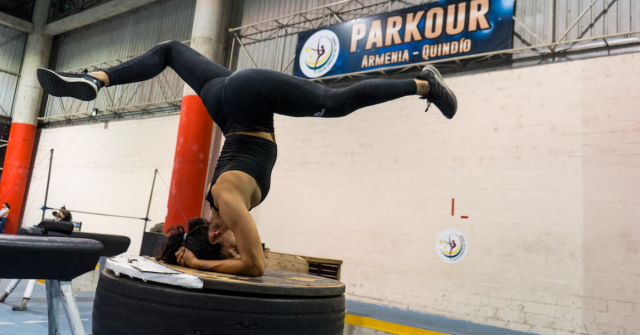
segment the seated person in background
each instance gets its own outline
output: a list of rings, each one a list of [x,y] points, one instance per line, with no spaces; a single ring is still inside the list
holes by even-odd
[[[170,229],[168,240],[161,245],[156,253],[156,259],[170,264],[179,265],[185,265],[178,262],[176,254],[179,249],[184,246],[197,257],[196,266],[189,266],[193,268],[203,270],[212,270],[211,265],[220,260],[231,259],[235,258],[237,251],[235,237],[230,230],[221,237],[217,243],[211,243],[209,237],[209,224],[204,218],[194,218],[188,221],[189,232],[187,234],[182,226],[176,226]]]
[[[158,233],[162,234],[163,232],[164,226],[164,222],[159,222],[161,223],[158,223],[151,228],[149,232],[154,233]]]
[[[53,211],[52,214],[53,218],[54,217],[53,221],[60,221],[61,219],[59,212],[55,211]]]
[[[6,202],[5,202],[0,210],[0,234],[4,234],[4,230],[8,215],[10,211],[10,205]]]
[[[65,209],[62,209],[59,214],[60,220],[58,221],[70,222],[72,221],[72,217],[71,212]]]

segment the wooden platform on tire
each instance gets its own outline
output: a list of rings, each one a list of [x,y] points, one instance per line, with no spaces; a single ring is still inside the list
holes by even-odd
[[[251,277],[232,275],[214,272],[202,271],[176,265],[172,265],[157,261],[152,257],[145,257],[170,268],[183,273],[197,276],[204,281],[204,289],[209,289],[265,295],[290,296],[303,297],[320,297],[337,296],[341,295],[345,292],[345,288],[344,284],[338,281],[326,278],[299,273],[279,270],[266,269],[263,277]]]

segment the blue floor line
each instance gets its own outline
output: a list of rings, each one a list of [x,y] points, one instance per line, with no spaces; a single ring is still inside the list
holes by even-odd
[[[532,335],[529,333],[520,332],[491,326],[476,324],[471,322],[449,319],[444,317],[404,310],[402,309],[382,306],[349,300],[346,301],[347,314],[361,316],[388,322],[423,329],[454,335]]]
[[[27,311],[21,312],[11,310],[13,306],[19,306],[22,301],[22,297],[27,284],[27,280],[22,280],[14,292],[6,299],[5,303],[0,303],[0,335],[42,335],[48,333],[46,294],[45,286],[39,283],[35,286],[32,297],[27,306]],[[84,329],[87,334],[91,334],[91,316],[95,292],[75,292],[76,300],[80,316]],[[71,335],[70,328],[63,308],[60,305],[60,335]],[[11,279],[2,279],[0,286],[0,294],[4,294],[6,287],[10,284]]]

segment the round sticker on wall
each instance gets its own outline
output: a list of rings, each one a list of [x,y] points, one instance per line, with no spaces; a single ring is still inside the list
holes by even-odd
[[[339,41],[337,35],[330,30],[324,29],[313,34],[305,43],[300,53],[299,64],[304,75],[310,78],[317,78],[327,73],[334,65],[338,57],[340,49]]]
[[[452,264],[460,262],[466,254],[468,250],[468,242],[462,233],[454,229],[449,229],[442,232],[438,237],[436,241],[436,251],[438,255],[444,262]]]

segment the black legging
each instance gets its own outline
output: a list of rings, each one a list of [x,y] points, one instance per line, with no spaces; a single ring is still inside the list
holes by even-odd
[[[273,113],[296,117],[341,117],[349,114],[358,109],[396,99],[404,96],[416,94],[417,87],[414,80],[367,80],[342,89],[332,89],[313,82],[274,71],[261,69],[245,69],[233,73],[227,69],[211,61],[189,47],[178,41],[170,41],[159,44],[140,56],[105,71],[109,78],[110,85],[119,85],[148,80],[158,75],[169,65],[201,98],[214,122],[221,128],[224,134],[241,131],[256,131],[273,132]]]

